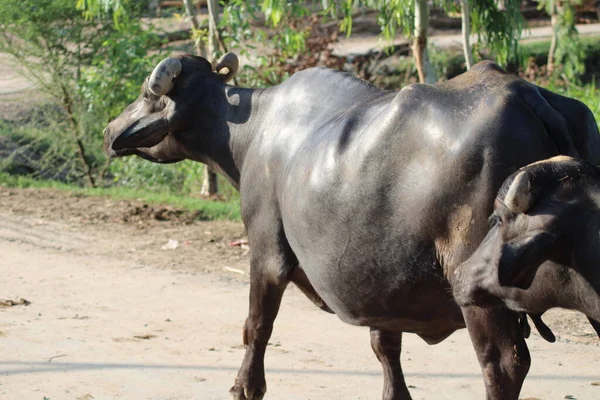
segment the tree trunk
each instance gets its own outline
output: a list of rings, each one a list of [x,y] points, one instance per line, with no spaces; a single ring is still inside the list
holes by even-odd
[[[558,37],[558,12],[556,3],[554,3],[551,8],[551,26],[552,32],[550,48],[548,53],[547,68],[547,73],[550,74],[554,71],[554,56],[556,48]]]
[[[208,49],[207,53],[209,61],[215,66],[216,58],[219,47],[219,34],[218,30],[219,16],[219,7],[218,0],[208,0],[207,2],[209,18],[209,26]],[[217,176],[211,167],[206,166],[204,174],[204,181],[202,186],[201,195],[206,196],[215,196],[218,192],[218,185]]]
[[[216,56],[219,48],[218,34],[219,12],[219,5],[218,0],[207,0],[209,19],[208,47],[209,61],[214,64],[216,60]]]
[[[463,43],[463,48],[464,54],[467,70],[469,70],[473,64],[473,59],[472,50],[470,42],[470,17],[469,0],[461,0],[461,12]]]
[[[200,26],[199,25],[192,2],[192,0],[183,0],[184,6],[184,7],[186,14],[190,20],[190,22],[192,25],[193,29],[198,30]]]
[[[195,31],[199,30],[200,26],[197,19],[193,4],[192,5],[192,0],[183,0],[185,12],[190,21],[192,26],[192,30]],[[200,40],[195,39],[195,46],[197,54],[201,56],[206,56],[205,52]]]
[[[416,66],[419,77],[419,81],[422,83],[435,83],[435,72],[430,64],[427,52],[427,35],[429,19],[429,12],[427,2],[427,0],[415,0],[415,16],[413,48],[413,52]]]
[[[202,187],[200,192],[201,196],[209,197],[218,194],[218,186],[217,175],[207,164],[204,169],[204,178]]]
[[[69,93],[69,89],[64,85],[60,83],[61,90],[63,94],[61,101],[65,111],[68,115],[71,126],[71,130],[79,159],[87,181],[88,186],[92,187],[96,187],[96,183],[93,175],[92,168],[85,151],[85,147],[80,137],[81,129],[79,122],[75,116],[74,106],[74,102]]]
[[[198,55],[206,57],[214,66],[215,57],[218,46],[218,17],[219,11],[218,0],[207,0],[209,15],[209,27],[208,52],[202,47],[200,40],[196,40],[196,50]],[[204,179],[200,194],[203,196],[215,196],[218,192],[218,186],[216,174],[207,164],[204,169]],[[184,5],[185,11],[192,24],[192,29],[199,30],[199,24],[197,20],[194,8],[191,0],[184,0]]]

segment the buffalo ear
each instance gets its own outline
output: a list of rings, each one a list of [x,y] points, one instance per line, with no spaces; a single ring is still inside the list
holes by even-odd
[[[239,67],[239,60],[236,54],[232,53],[227,53],[223,55],[216,65],[215,70],[221,77],[224,82],[226,82],[233,78],[237,72]]]
[[[548,231],[537,230],[509,241],[502,246],[498,269],[498,278],[501,286],[516,287],[522,289],[528,289],[531,285],[535,276],[538,267],[545,261],[549,259],[552,248],[556,240],[556,236]]]
[[[143,117],[133,123],[112,142],[111,148],[114,150],[134,149],[136,148],[151,147],[161,142],[169,133],[167,120],[161,114],[153,114]]]

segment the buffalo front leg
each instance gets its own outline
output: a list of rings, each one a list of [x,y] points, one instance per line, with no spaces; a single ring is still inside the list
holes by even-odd
[[[382,400],[410,400],[411,396],[405,383],[400,361],[402,333],[378,330],[380,329],[370,328],[371,346],[375,354],[382,365],[384,374],[384,383]]]
[[[266,383],[264,369],[264,357],[267,344],[272,332],[273,324],[278,312],[282,296],[287,284],[269,281],[263,274],[251,272],[250,297],[249,314],[245,322],[243,330],[243,340],[246,350],[242,365],[236,378],[234,386],[229,391],[234,400],[261,400],[266,392]]]
[[[518,314],[507,309],[502,308],[484,309],[476,307],[464,307],[463,312],[467,328],[481,366],[488,400],[517,400],[525,378],[529,370],[531,359],[518,318]]]

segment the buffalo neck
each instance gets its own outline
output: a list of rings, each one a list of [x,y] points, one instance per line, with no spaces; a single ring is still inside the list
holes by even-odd
[[[203,120],[198,137],[201,142],[196,142],[192,149],[202,149],[202,153],[191,151],[188,158],[205,163],[224,175],[235,187],[239,189],[240,176],[247,153],[253,138],[257,134],[259,101],[263,89],[248,89],[224,85],[219,87],[215,94],[207,97],[211,99],[210,104],[204,105],[204,110],[210,110]],[[208,140],[204,139],[207,131],[210,132]]]
[[[263,89],[247,89],[230,86],[228,86],[225,91],[228,109],[227,116],[227,123],[229,134],[229,140],[227,144],[231,153],[232,159],[240,174],[241,173],[248,151],[253,140],[260,132],[261,120],[260,113]]]

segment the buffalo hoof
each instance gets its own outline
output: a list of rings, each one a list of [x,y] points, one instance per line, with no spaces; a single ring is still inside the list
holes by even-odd
[[[266,391],[266,386],[260,389],[256,389],[242,388],[237,385],[231,388],[229,392],[233,400],[261,400],[264,398]]]

